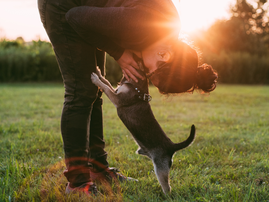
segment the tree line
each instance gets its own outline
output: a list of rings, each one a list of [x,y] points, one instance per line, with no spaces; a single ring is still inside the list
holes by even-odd
[[[227,20],[218,20],[208,29],[204,31],[198,31],[190,36],[193,46],[198,50],[200,57],[200,63],[207,63],[212,65],[217,71],[219,75],[219,82],[226,83],[251,84],[269,84],[269,21],[268,4],[267,0],[236,0],[233,6],[232,4],[230,10],[231,17]],[[26,44],[21,37],[16,40],[12,41],[5,39],[0,40],[0,82],[27,82],[32,81],[37,82],[42,81],[61,81],[62,79],[54,53],[51,44],[48,42],[37,40]],[[116,84],[122,76],[121,70],[117,63],[107,54],[106,63],[106,76],[111,83]]]
[[[193,35],[194,45],[200,50],[202,59],[201,62],[205,62],[211,64],[216,69],[219,74],[219,78],[220,82],[227,83],[252,84],[269,84],[269,21],[268,4],[267,0],[253,0],[248,2],[247,0],[237,0],[235,4],[230,7],[231,18],[227,20],[218,20],[207,30],[201,33],[197,33]]]
[[[24,42],[23,38],[20,37],[15,40],[11,41],[11,40],[2,39],[0,42],[0,82],[54,82],[61,82],[62,78],[51,43],[44,41],[39,40],[26,43]],[[114,59],[107,54],[106,60],[106,64],[109,68],[106,69],[106,76],[113,84],[117,84],[117,82],[121,79],[122,75],[120,67]]]

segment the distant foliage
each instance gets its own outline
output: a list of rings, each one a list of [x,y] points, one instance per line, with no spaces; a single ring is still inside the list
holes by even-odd
[[[106,58],[106,79],[107,79],[114,85],[116,85],[121,79],[123,75],[120,67],[116,61],[109,55],[107,53]]]
[[[62,78],[55,55],[52,48],[51,44],[48,42],[37,40],[39,41],[33,41],[29,43],[25,43],[22,38],[18,38],[17,40],[11,41],[4,39],[0,42],[0,82],[38,82],[51,81],[62,82]],[[107,74],[106,75],[108,79],[113,84],[117,84],[120,80],[122,76],[121,70],[119,66],[115,60],[107,54],[106,62],[107,70],[106,69]]]
[[[204,54],[203,60],[210,64],[214,67],[218,73],[219,77],[219,81],[223,83],[242,84],[269,84],[269,58],[266,54],[261,56],[256,54],[252,54],[247,52],[229,52],[223,51],[219,53],[210,53]]]
[[[61,80],[61,76],[59,70],[54,53],[53,52],[51,44],[47,42],[41,41],[33,41],[29,44],[21,43],[17,41],[11,41],[3,40],[0,44],[0,82],[16,82],[35,81],[33,82],[42,81],[57,81]]]
[[[226,83],[262,84],[269,84],[269,24],[268,9],[265,3],[268,1],[262,0],[258,0],[254,2],[256,5],[251,4],[244,0],[237,0],[235,5],[231,7],[231,18],[227,20],[218,20],[206,31],[197,33],[193,36],[194,44],[201,50],[203,61],[212,65],[219,73],[219,81]]]

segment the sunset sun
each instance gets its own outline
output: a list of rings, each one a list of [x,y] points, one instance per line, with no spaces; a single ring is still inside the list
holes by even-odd
[[[228,15],[229,5],[232,1],[222,0],[206,0],[202,1],[188,0],[172,0],[175,5],[178,11],[180,16],[181,32],[193,32],[199,29],[205,29],[207,28],[218,19],[227,18],[228,18],[229,14]]]

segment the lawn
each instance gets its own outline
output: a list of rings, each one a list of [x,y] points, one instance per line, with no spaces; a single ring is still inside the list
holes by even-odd
[[[111,186],[99,185],[99,188],[104,195],[90,200],[97,201],[224,201],[269,201],[269,86],[253,86],[219,85],[215,91],[209,94],[201,94],[197,91],[193,94],[183,94],[175,96],[161,96],[155,88],[151,87],[150,91],[153,98],[151,105],[156,118],[168,136],[175,142],[183,141],[189,134],[191,125],[195,124],[197,130],[195,142],[186,149],[178,152],[174,155],[172,167],[170,173],[171,194],[167,196],[164,195],[153,171],[153,166],[150,160],[135,153],[138,147],[133,140],[130,134],[117,116],[116,109],[104,95],[104,128],[106,147],[109,157],[110,166],[119,168],[123,174],[137,178],[139,183],[119,184],[115,183]],[[63,160],[64,156],[60,131],[60,120],[64,89],[61,84],[0,84],[0,201],[90,201],[84,196],[72,196],[64,194],[66,180],[63,176],[64,164]]]

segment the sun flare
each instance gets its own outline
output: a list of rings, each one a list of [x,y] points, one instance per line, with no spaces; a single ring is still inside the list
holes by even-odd
[[[204,1],[198,0],[172,0],[179,13],[181,24],[181,32],[193,32],[199,29],[205,29],[207,28],[217,20],[217,19],[228,18],[229,5],[234,1],[230,0],[202,0]]]

